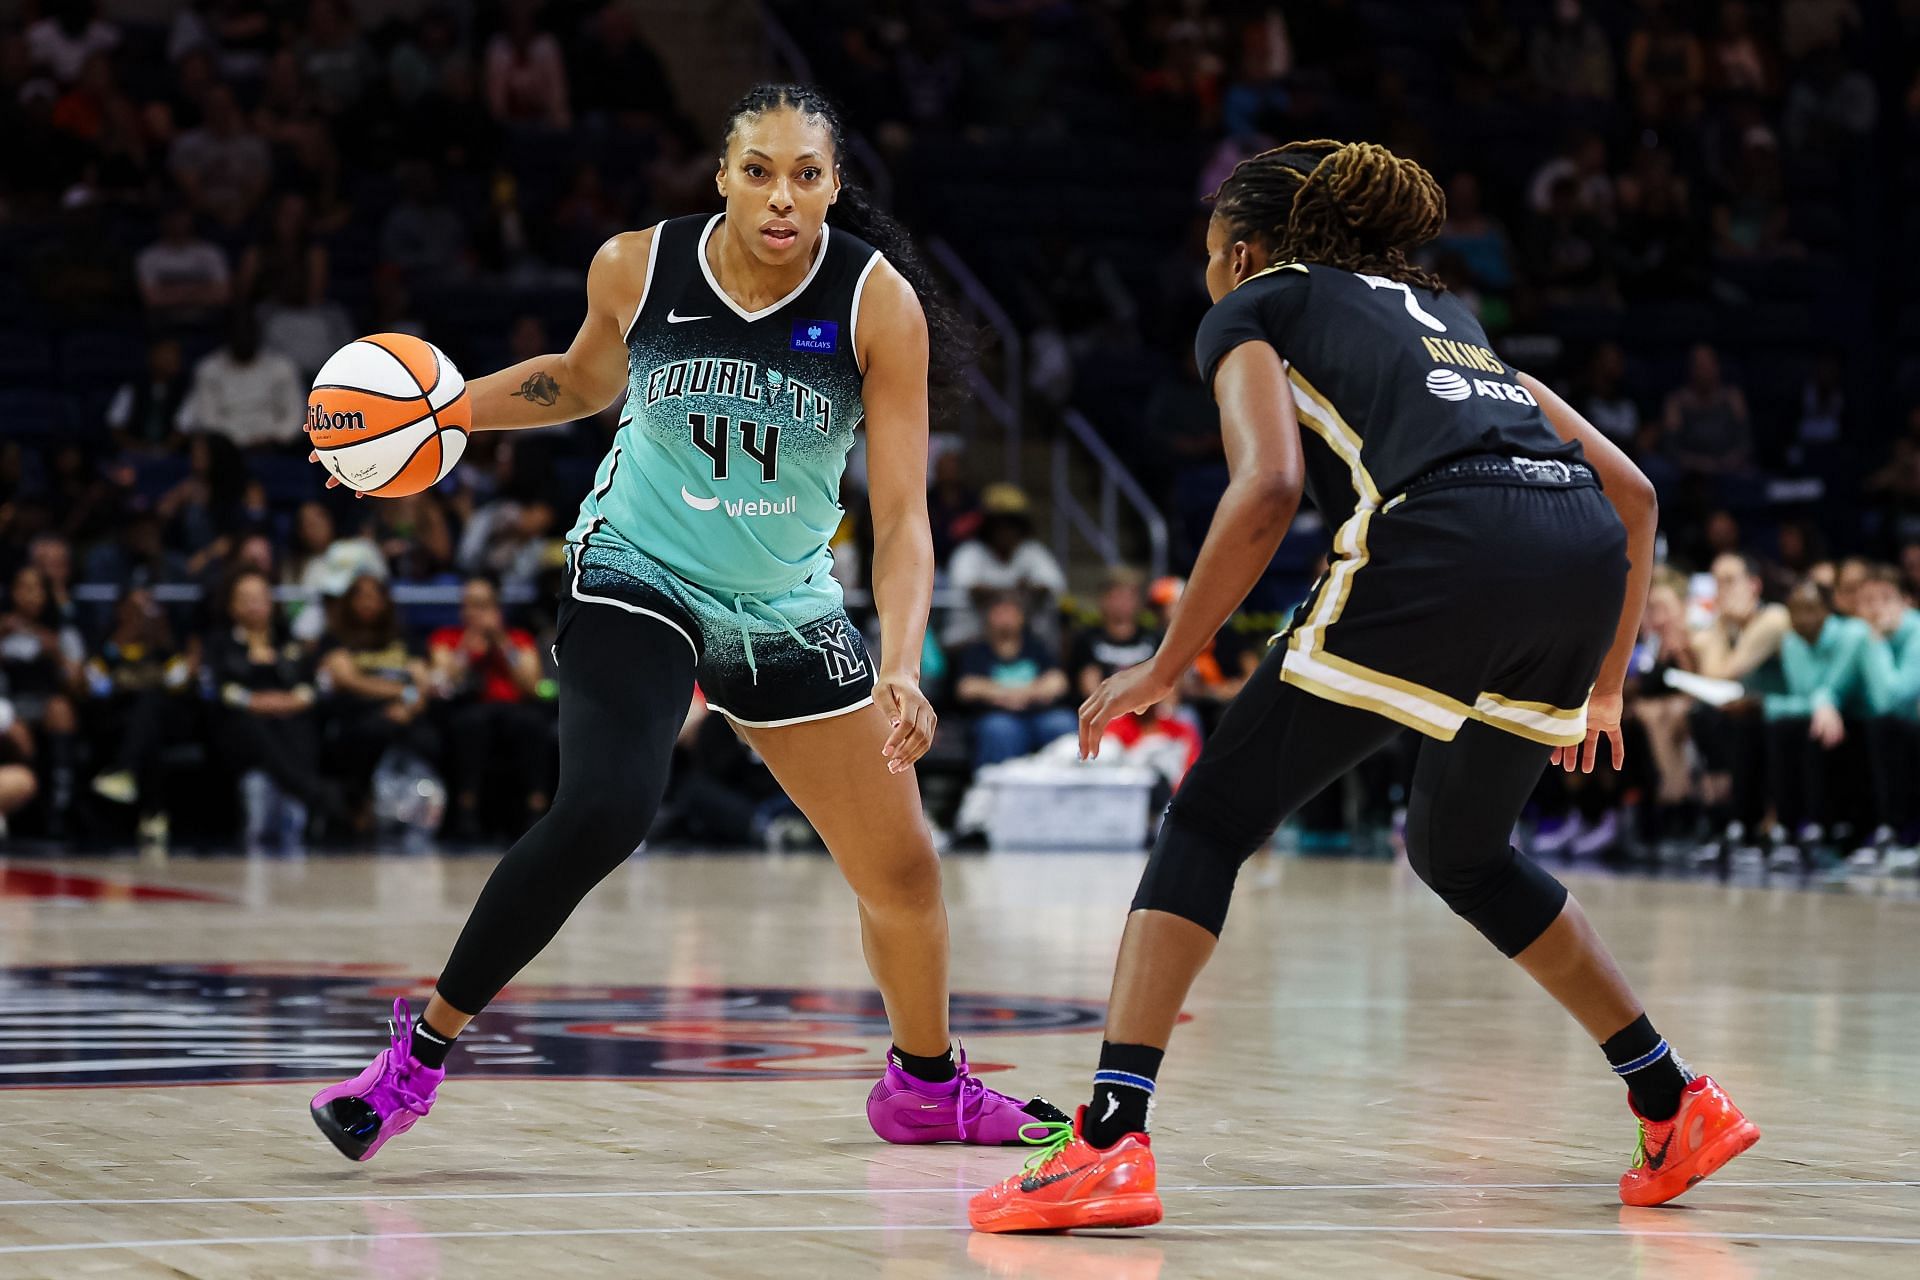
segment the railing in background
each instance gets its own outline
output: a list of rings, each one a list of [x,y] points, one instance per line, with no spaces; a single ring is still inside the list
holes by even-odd
[[[999,426],[1003,439],[1003,470],[1008,481],[1019,484],[1023,473],[1023,440],[1021,418],[1024,348],[1020,331],[992,294],[944,237],[933,237],[928,243],[928,253],[953,283],[962,315],[973,327],[990,329],[998,342],[1001,378],[998,387],[977,362],[968,368],[968,383],[977,405]]]
[[[1055,552],[1063,564],[1070,563],[1072,535],[1077,531],[1111,567],[1128,559],[1121,544],[1119,509],[1122,498],[1143,524],[1148,544],[1149,572],[1154,578],[1166,574],[1168,563],[1168,531],[1166,521],[1156,506],[1079,410],[1070,408],[1062,414],[1063,433],[1053,443],[1052,486]],[[1086,510],[1072,488],[1074,443],[1086,451],[1097,468],[1098,520]]]

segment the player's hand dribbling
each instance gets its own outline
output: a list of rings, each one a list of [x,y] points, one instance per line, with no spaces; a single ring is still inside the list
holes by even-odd
[[[1079,755],[1082,760],[1096,759],[1107,723],[1120,716],[1139,711],[1159,701],[1172,691],[1175,682],[1156,676],[1151,662],[1145,662],[1117,673],[1103,682],[1079,709]]]
[[[913,676],[905,674],[882,674],[875,683],[874,701],[888,716],[893,728],[881,752],[888,761],[887,768],[890,773],[900,773],[910,768],[931,747],[937,723],[937,716]]]
[[[1550,761],[1568,772],[1592,773],[1600,758],[1601,739],[1609,739],[1611,746],[1611,761],[1615,770],[1622,769],[1625,759],[1625,749],[1621,726],[1623,695],[1618,691],[1610,693],[1595,692],[1590,698],[1587,710],[1587,735],[1584,743],[1554,748]]]
[[[341,483],[337,477],[329,474],[324,485],[329,489],[340,487]],[[318,451],[310,451],[308,461],[318,464],[320,460]],[[356,491],[355,498],[362,498],[366,495]]]

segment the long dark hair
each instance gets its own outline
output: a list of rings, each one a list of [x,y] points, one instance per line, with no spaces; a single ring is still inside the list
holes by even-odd
[[[1264,238],[1276,262],[1295,261],[1317,263],[1444,291],[1441,280],[1408,262],[1405,251],[1428,242],[1440,231],[1446,212],[1444,195],[1429,171],[1377,144],[1313,140],[1286,144],[1241,161],[1213,195],[1215,215],[1224,219],[1236,239]]]
[[[738,127],[746,120],[774,110],[793,109],[821,123],[829,133],[834,165],[842,181],[837,200],[830,208],[828,220],[879,250],[915,291],[926,317],[930,342],[930,376],[934,382],[951,386],[958,383],[957,373],[972,358],[975,339],[950,303],[904,225],[874,203],[867,191],[847,179],[843,166],[847,152],[844,123],[836,105],[815,87],[797,84],[763,83],[752,88],[729,108],[722,132],[720,162],[724,169],[726,152]]]

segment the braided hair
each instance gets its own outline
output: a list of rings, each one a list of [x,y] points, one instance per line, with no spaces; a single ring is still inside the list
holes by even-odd
[[[958,372],[973,354],[974,338],[948,300],[904,225],[874,203],[866,190],[847,180],[841,165],[846,154],[845,127],[838,109],[826,95],[810,85],[766,83],[753,87],[730,107],[722,130],[720,164],[725,168],[727,151],[738,129],[747,121],[768,112],[790,108],[825,127],[830,137],[833,165],[841,180],[837,201],[831,206],[828,220],[879,250],[915,291],[928,323],[932,381],[951,388],[959,383]]]
[[[1224,219],[1234,239],[1264,239],[1276,262],[1311,262],[1445,291],[1439,278],[1407,262],[1406,251],[1430,241],[1440,230],[1446,215],[1444,194],[1432,175],[1417,163],[1372,143],[1343,143],[1325,139],[1289,143],[1241,161],[1213,195],[1215,216]]]

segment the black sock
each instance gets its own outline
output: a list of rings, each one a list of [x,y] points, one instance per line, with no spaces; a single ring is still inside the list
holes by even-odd
[[[411,1033],[410,1050],[412,1056],[423,1065],[431,1069],[441,1069],[456,1037],[444,1037],[427,1026],[424,1019],[416,1019]]]
[[[940,1056],[926,1057],[909,1054],[892,1044],[889,1051],[890,1062],[897,1068],[918,1080],[930,1083],[946,1083],[953,1080],[957,1072],[954,1052],[951,1046]]]
[[[1670,1120],[1678,1110],[1682,1089],[1692,1078],[1692,1073],[1654,1029],[1648,1017],[1643,1015],[1604,1042],[1601,1047],[1612,1068],[1626,1083],[1635,1108],[1646,1119],[1656,1121]]]
[[[1096,1148],[1110,1147],[1129,1134],[1147,1131],[1157,1075],[1165,1050],[1139,1044],[1116,1044],[1103,1041],[1092,1097],[1087,1109],[1082,1138]]]

